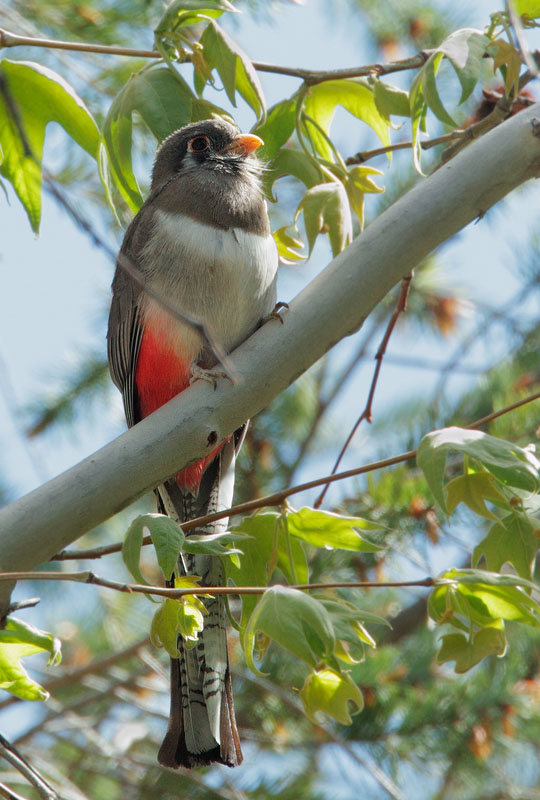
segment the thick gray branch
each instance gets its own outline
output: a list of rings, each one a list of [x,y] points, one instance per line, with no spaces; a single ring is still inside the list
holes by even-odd
[[[71,469],[0,511],[0,571],[31,570],[190,462],[208,453],[220,440],[264,407],[342,338],[355,332],[385,294],[432,250],[475,219],[519,185],[540,173],[540,103],[513,117],[471,145],[389,208],[290,303],[283,326],[275,320],[266,324],[232,354],[231,363],[237,377],[235,385],[221,380],[215,392],[208,383],[201,381],[123,435]],[[5,585],[0,588],[0,610],[8,599]]]

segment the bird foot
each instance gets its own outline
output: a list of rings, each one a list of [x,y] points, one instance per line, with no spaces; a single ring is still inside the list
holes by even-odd
[[[261,326],[267,322],[272,319],[277,320],[282,324],[284,324],[284,320],[279,311],[282,309],[289,309],[289,304],[285,302],[277,302],[273,310],[261,320]]]
[[[231,377],[226,371],[212,368],[213,369],[206,369],[195,363],[192,363],[190,369],[191,376],[189,382],[190,385],[199,379],[204,380],[211,384],[215,390],[217,386],[217,379],[222,378],[226,379],[233,383],[233,379]]]

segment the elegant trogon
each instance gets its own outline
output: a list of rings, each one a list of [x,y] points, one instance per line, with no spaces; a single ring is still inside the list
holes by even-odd
[[[252,134],[243,134],[223,119],[192,123],[172,134],[159,147],[153,168],[150,194],[126,232],[115,272],[108,333],[108,352],[112,378],[122,393],[128,426],[132,426],[188,387],[193,378],[211,376],[217,352],[229,352],[251,334],[276,305],[277,252],[270,231],[266,206],[260,187],[260,164],[253,154],[262,141]],[[234,767],[243,760],[235,720],[229,672],[223,598],[204,600],[208,612],[196,647],[187,650],[180,635],[177,642],[180,658],[171,660],[171,710],[168,730],[157,758],[166,767],[190,767],[218,762]],[[235,459],[243,438],[245,426],[217,445],[213,452],[170,478],[156,490],[160,509],[180,523],[232,505]],[[202,585],[219,585],[223,580],[221,563],[218,557],[179,555],[178,573],[200,575]],[[226,529],[226,519],[195,532],[212,533]]]

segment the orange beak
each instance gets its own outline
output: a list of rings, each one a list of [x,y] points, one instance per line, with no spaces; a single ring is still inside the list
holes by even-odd
[[[239,134],[234,139],[232,143],[226,148],[225,152],[245,156],[249,156],[262,145],[264,144],[263,140],[259,137],[253,134]]]

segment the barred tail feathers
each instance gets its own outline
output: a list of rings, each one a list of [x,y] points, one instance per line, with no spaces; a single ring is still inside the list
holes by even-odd
[[[195,647],[187,649],[182,638],[178,637],[179,659],[171,659],[171,710],[168,730],[158,755],[159,763],[169,767],[192,767],[216,762],[235,767],[242,762],[242,754],[235,719],[227,651],[225,606],[223,596],[203,599],[208,613],[204,617],[204,628]],[[234,483],[234,470],[236,453],[243,437],[243,430],[227,443],[204,473],[197,497],[181,491],[173,479],[157,489],[164,511],[180,523],[231,506]],[[222,565],[218,557],[182,554],[179,563],[179,572],[186,574],[195,574],[201,576],[201,585],[215,586],[223,583]],[[214,533],[226,530],[228,522],[225,518],[207,526],[196,533]]]

